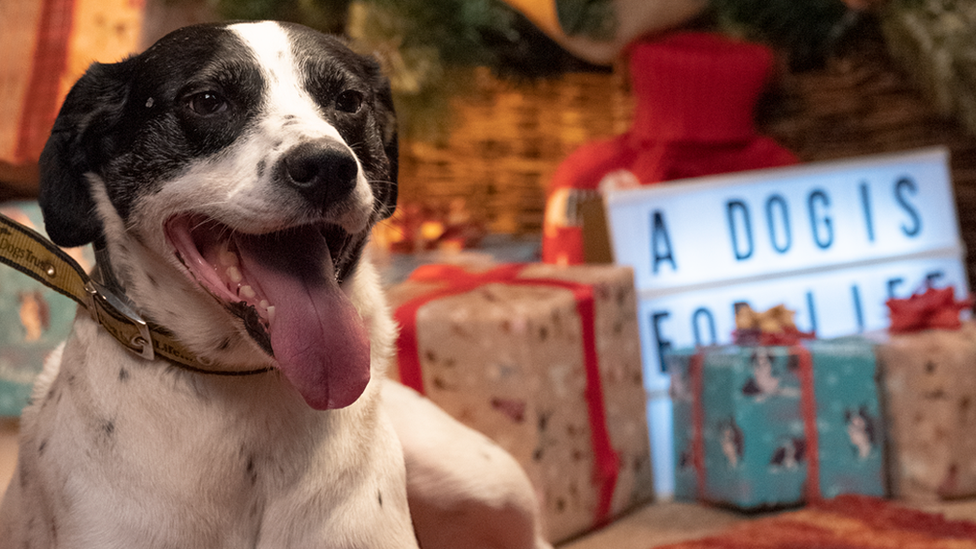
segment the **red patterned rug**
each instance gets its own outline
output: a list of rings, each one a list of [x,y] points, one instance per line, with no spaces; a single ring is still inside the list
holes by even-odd
[[[976,523],[944,519],[940,516],[902,507],[895,503],[879,499],[859,496],[842,496],[831,500],[811,505],[799,510],[750,521],[734,526],[720,534],[702,539],[667,545],[660,549],[862,549],[879,549],[900,548],[923,549],[947,548],[958,549],[976,549]]]

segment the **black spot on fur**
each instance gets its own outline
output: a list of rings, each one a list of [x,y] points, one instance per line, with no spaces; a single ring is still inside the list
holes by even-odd
[[[257,173],[258,177],[262,177],[264,174],[266,167],[266,162],[263,158],[262,160],[260,160],[257,166]]]
[[[159,284],[157,280],[152,276],[147,274],[147,278],[149,282],[153,287],[158,288]]]
[[[48,441],[49,440],[45,439],[39,444],[37,452],[39,456],[43,455],[44,451],[46,448]]]
[[[105,421],[101,427],[102,431],[109,437],[113,436],[115,428],[114,421]]]
[[[550,413],[543,413],[538,418],[538,430],[543,433],[546,429],[548,424]]]
[[[250,482],[252,486],[256,485],[257,481],[257,471],[254,462],[253,456],[248,458],[246,468],[246,472],[248,476]]]
[[[383,500],[381,491],[378,491],[378,502],[380,507],[384,506],[383,505]]]
[[[129,372],[126,368],[122,367],[120,369],[118,378],[120,382],[127,382],[130,376]]]
[[[223,338],[225,339],[221,340],[217,346],[218,350],[222,350],[221,351],[225,350],[230,347],[231,342],[230,338]]]

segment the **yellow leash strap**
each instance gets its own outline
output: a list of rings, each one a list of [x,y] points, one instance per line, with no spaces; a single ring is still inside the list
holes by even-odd
[[[94,320],[106,330],[126,348],[147,360],[162,357],[187,370],[207,374],[237,376],[269,372],[272,368],[239,371],[211,370],[212,362],[197,358],[187,350],[164,328],[148,323],[121,298],[105,286],[90,278],[76,261],[54,244],[38,233],[0,213],[0,261],[79,303],[88,310]]]

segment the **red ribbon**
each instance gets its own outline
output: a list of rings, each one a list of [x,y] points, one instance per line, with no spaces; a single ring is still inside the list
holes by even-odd
[[[972,297],[958,302],[954,298],[955,293],[952,287],[937,289],[929,287],[924,293],[917,293],[906,299],[890,299],[886,301],[890,314],[891,323],[889,329],[890,333],[901,333],[914,332],[930,329],[937,329],[958,330],[961,326],[959,315],[960,311],[971,308],[973,304]]]
[[[692,438],[692,463],[696,473],[696,480],[697,496],[700,501],[705,500],[704,428],[703,378],[704,362],[704,351],[699,350],[691,358],[689,364],[689,376],[693,398],[692,409],[692,421],[693,425]]]
[[[821,501],[822,497],[820,486],[819,437],[817,426],[816,401],[811,352],[801,345],[793,345],[789,351],[799,358],[798,372],[801,388],[801,399],[800,403],[806,441],[805,453],[807,464],[807,477],[804,489],[804,495],[807,502]],[[696,473],[697,493],[699,501],[706,501],[705,483],[703,375],[704,367],[704,351],[699,351],[692,356],[689,365],[690,388],[693,396],[692,413],[693,428],[691,445],[692,461]]]
[[[819,442],[819,434],[817,424],[816,399],[814,388],[814,378],[812,364],[812,355],[808,349],[799,345],[794,345],[790,350],[799,358],[798,372],[801,388],[801,411],[803,419],[806,439],[805,455],[807,464],[807,476],[805,488],[806,502],[812,502],[822,500],[820,485]]]
[[[612,501],[619,471],[619,457],[612,447],[607,427],[606,412],[595,339],[595,308],[592,287],[585,284],[550,278],[520,278],[526,264],[506,264],[481,273],[474,273],[453,265],[425,265],[417,268],[408,279],[413,281],[445,284],[440,288],[409,300],[397,308],[394,315],[401,328],[397,349],[398,364],[401,382],[423,394],[424,386],[417,335],[416,317],[418,311],[424,304],[443,297],[465,293],[486,284],[493,283],[554,286],[572,291],[582,323],[583,352],[586,375],[585,397],[587,402],[592,444],[595,456],[594,482],[599,485],[600,498],[595,515],[595,526],[601,526],[609,522]]]

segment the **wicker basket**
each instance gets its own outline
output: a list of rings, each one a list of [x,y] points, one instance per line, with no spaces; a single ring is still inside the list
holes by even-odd
[[[401,145],[400,170],[400,195],[402,203],[420,201],[443,205],[458,197],[464,199],[473,217],[484,223],[490,232],[517,235],[540,232],[548,182],[557,165],[578,146],[586,142],[623,133],[629,126],[632,107],[625,77],[618,73],[582,73],[565,75],[558,79],[516,84],[493,77],[486,69],[475,70],[474,92],[451,100],[455,124],[447,141],[441,144],[410,140]]]

